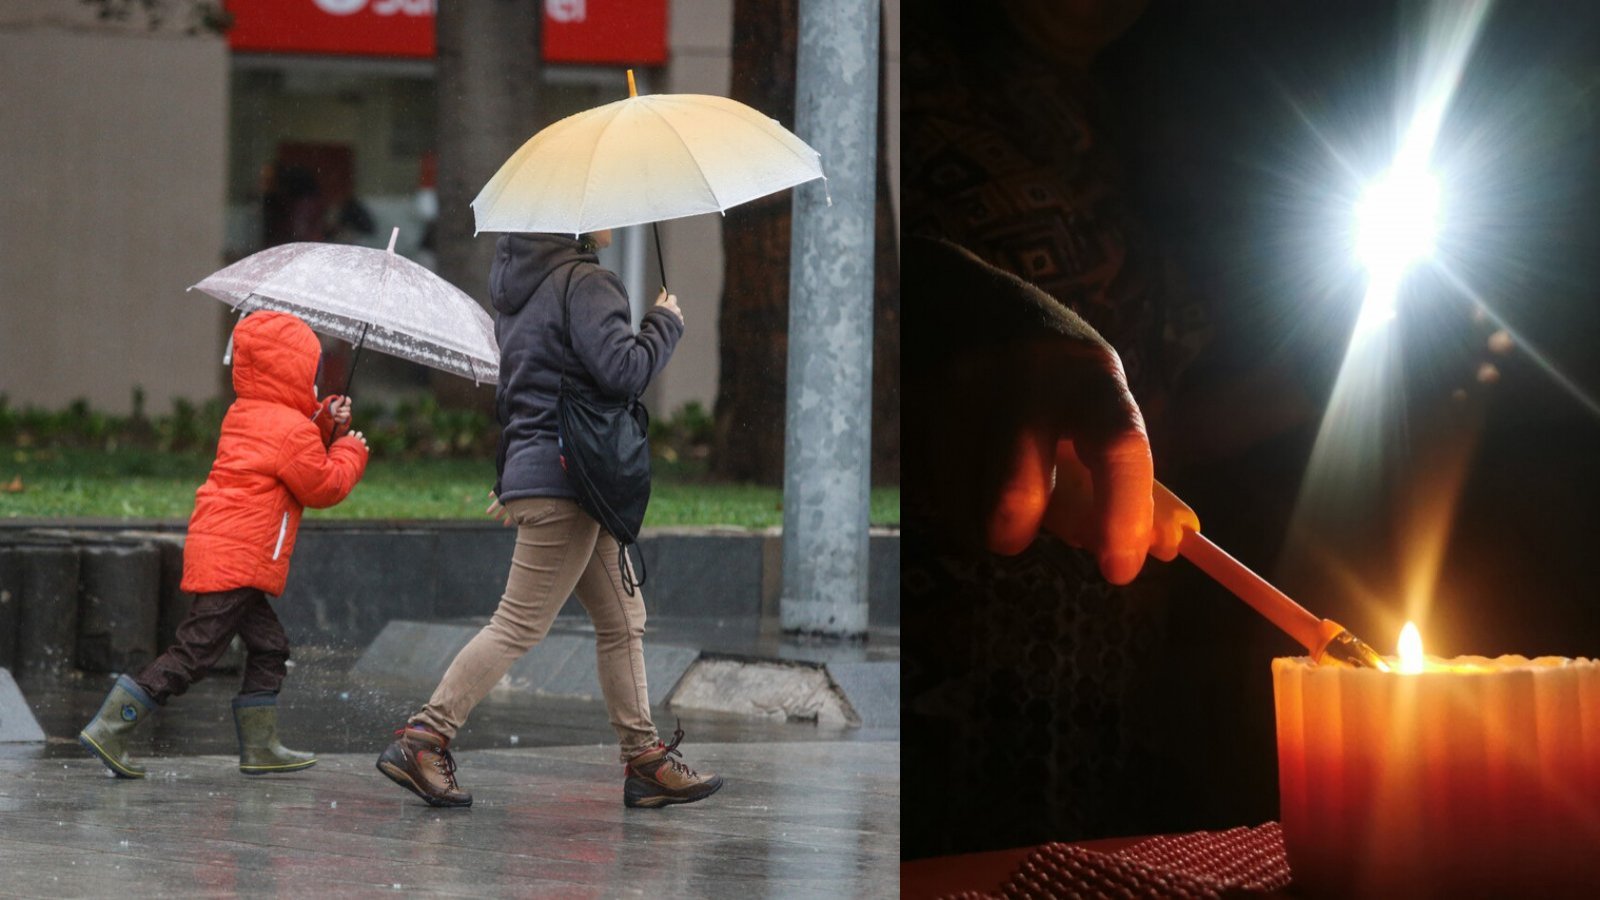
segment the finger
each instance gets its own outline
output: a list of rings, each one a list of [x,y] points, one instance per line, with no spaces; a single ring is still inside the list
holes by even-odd
[[[1055,442],[1038,429],[1024,428],[1018,432],[1013,442],[994,502],[987,512],[985,542],[991,552],[1006,555],[1016,555],[1028,547],[1036,536],[1049,499],[1053,469],[1052,456]]]
[[[1153,508],[1153,464],[1147,436],[1139,420],[1111,434],[1081,437],[1075,441],[1075,450],[1089,471],[1094,485],[1094,524],[1096,549],[1102,575],[1112,584],[1126,584],[1138,575],[1149,547]]]
[[[1180,544],[1186,532],[1191,531],[1198,533],[1201,529],[1198,517],[1191,508],[1157,481],[1153,486],[1153,499],[1154,509],[1149,554],[1160,560],[1170,562],[1177,556]]]
[[[1062,441],[1058,444],[1055,461],[1055,477],[1050,499],[1041,526],[1072,546],[1087,549],[1095,549],[1097,537],[1094,516],[1094,493],[1092,476],[1076,455],[1071,441]]]

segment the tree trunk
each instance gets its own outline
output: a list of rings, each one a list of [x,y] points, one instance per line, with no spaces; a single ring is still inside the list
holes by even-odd
[[[792,196],[787,191],[728,210],[723,223],[725,274],[719,317],[720,368],[711,463],[713,473],[723,478],[775,485],[783,481],[788,300]],[[879,482],[897,482],[899,465],[899,333],[898,244],[889,193],[885,130],[880,124],[876,230],[873,416],[873,479]],[[798,0],[735,0],[731,96],[793,128],[798,11]],[[880,74],[880,123],[887,113]]]
[[[875,231],[874,341],[873,358],[871,478],[874,484],[898,484],[900,479],[900,281],[898,234],[892,203],[888,149],[887,44],[880,32],[879,57],[879,78]]]
[[[488,308],[488,279],[497,233],[474,236],[474,217],[469,204],[502,163],[536,131],[542,119],[539,91],[541,75],[540,28],[544,4],[538,0],[440,0],[435,11],[438,76],[437,129],[439,218],[434,225],[439,274]],[[492,414],[493,393],[456,376],[432,372],[430,383],[441,406],[477,408]]]
[[[776,485],[782,483],[788,306],[788,265],[791,235],[791,196],[787,191],[729,209],[723,221],[724,285],[719,314],[719,383],[714,415],[712,471],[725,478]],[[798,9],[798,0],[735,0],[730,97],[770,115],[786,127],[793,129]]]

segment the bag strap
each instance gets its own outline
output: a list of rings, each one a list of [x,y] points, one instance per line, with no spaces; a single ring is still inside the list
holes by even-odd
[[[574,276],[577,260],[567,263],[567,277],[562,292],[562,328],[563,346],[567,353],[562,354],[561,363],[561,375],[560,388],[563,393],[566,389],[566,361],[568,353],[575,353],[571,340],[570,327],[570,293],[572,280]]]
[[[645,583],[647,573],[645,569],[642,548],[639,557],[639,569],[640,573],[637,579],[633,579],[631,560],[627,552],[627,546],[622,541],[618,540],[619,556],[619,571],[623,587],[626,594],[631,597],[635,594],[635,589]]]

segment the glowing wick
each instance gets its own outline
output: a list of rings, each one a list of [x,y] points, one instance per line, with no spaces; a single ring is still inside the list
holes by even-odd
[[[1418,674],[1424,672],[1424,657],[1420,633],[1414,623],[1408,621],[1401,632],[1398,645],[1399,665],[1399,672],[1403,674]]]

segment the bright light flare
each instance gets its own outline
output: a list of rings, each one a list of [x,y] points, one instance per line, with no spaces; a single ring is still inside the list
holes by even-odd
[[[1394,281],[1414,264],[1429,259],[1434,249],[1440,211],[1440,189],[1437,177],[1423,169],[1397,166],[1368,187],[1357,205],[1356,255],[1376,282]]]
[[[1398,644],[1399,672],[1403,674],[1421,674],[1424,670],[1425,662],[1420,632],[1412,621],[1408,621],[1402,630]]]

